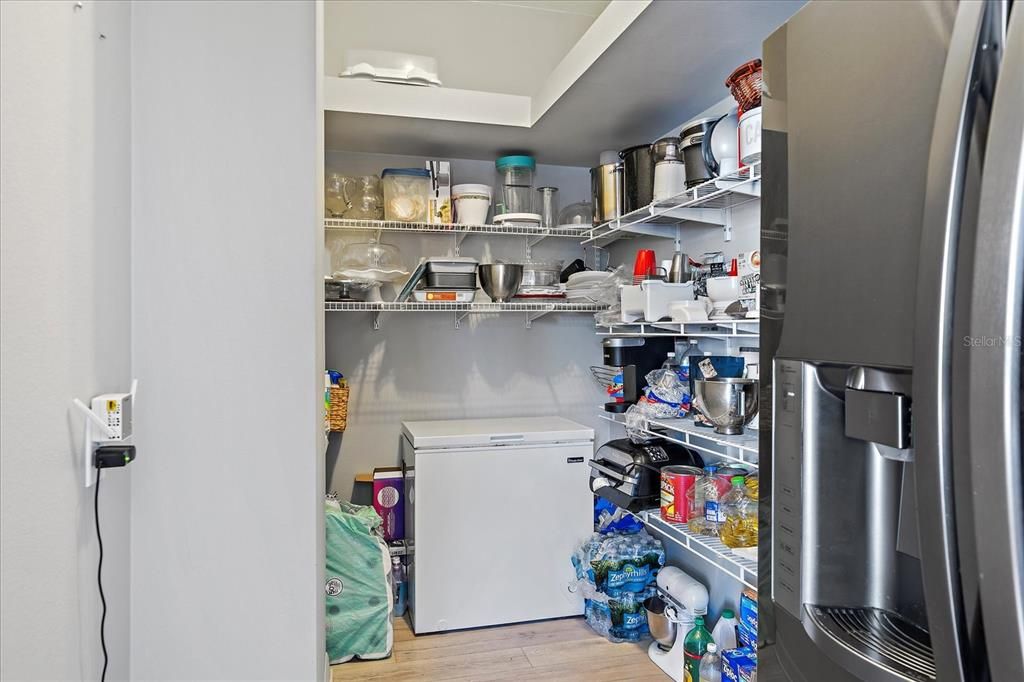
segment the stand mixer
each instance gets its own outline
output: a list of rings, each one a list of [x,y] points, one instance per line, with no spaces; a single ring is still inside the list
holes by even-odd
[[[657,579],[658,594],[645,601],[650,632],[654,640],[648,650],[649,657],[660,669],[677,682],[683,681],[684,643],[687,632],[693,627],[695,617],[707,614],[708,594],[705,586],[675,566],[666,566],[660,570]]]

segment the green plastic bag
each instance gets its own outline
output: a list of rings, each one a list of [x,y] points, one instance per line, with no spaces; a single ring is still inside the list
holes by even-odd
[[[373,508],[327,501],[326,508],[326,648],[331,663],[341,663],[356,657],[364,659],[377,659],[389,656],[393,647],[392,594],[389,578],[391,564],[389,552],[378,531],[381,521]]]

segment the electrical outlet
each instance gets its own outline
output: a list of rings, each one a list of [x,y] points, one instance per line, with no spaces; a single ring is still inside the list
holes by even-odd
[[[118,442],[132,436],[132,395],[128,393],[120,393],[118,394],[105,394],[94,397],[91,402],[91,409],[106,425],[109,431],[107,436],[97,438],[103,442]]]

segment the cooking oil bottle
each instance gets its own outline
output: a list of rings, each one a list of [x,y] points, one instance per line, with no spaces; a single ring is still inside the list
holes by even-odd
[[[722,498],[721,503],[725,519],[720,528],[720,537],[723,543],[730,547],[736,548],[757,546],[758,538],[757,503],[748,493],[744,483],[744,476],[735,476],[731,479],[732,487]]]

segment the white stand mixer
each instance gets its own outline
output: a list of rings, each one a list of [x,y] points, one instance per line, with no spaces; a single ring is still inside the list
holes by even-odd
[[[660,570],[657,579],[658,596],[645,603],[650,631],[655,640],[648,649],[648,656],[660,669],[677,682],[683,681],[684,643],[686,635],[692,627],[696,616],[707,614],[708,594],[705,586],[675,566],[666,566]],[[660,603],[650,603],[660,596]]]

